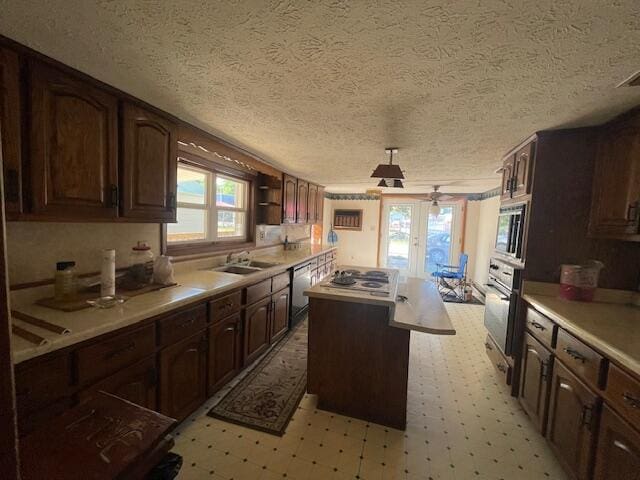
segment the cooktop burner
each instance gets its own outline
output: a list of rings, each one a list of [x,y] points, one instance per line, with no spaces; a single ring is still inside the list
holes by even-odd
[[[364,282],[361,284],[363,287],[370,288],[380,288],[384,285],[383,284],[378,282],[374,282],[368,281],[370,282]]]
[[[385,272],[381,271],[371,270],[372,271],[367,271],[366,274],[368,276],[375,276],[386,277],[389,275]]]
[[[345,273],[353,275],[358,275],[362,273],[358,270],[352,269],[348,270],[346,270]]]
[[[334,277],[331,281],[331,283],[338,285],[345,286],[353,285],[357,282],[354,278],[350,277],[341,276],[339,277]]]

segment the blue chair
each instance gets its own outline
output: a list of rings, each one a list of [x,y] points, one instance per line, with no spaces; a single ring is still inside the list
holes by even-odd
[[[452,296],[460,301],[464,301],[464,291],[466,284],[466,273],[468,261],[468,255],[464,253],[460,253],[458,265],[452,265],[436,264],[437,268],[432,274],[437,285],[438,290],[442,298]]]

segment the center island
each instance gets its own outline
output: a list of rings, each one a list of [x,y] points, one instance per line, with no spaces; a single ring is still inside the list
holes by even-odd
[[[406,426],[408,367],[411,331],[440,335],[455,335],[455,331],[434,283],[418,278],[400,278],[398,270],[352,266],[341,266],[337,274],[306,290],[304,294],[309,297],[308,360],[307,392],[318,396],[318,408],[403,430]]]

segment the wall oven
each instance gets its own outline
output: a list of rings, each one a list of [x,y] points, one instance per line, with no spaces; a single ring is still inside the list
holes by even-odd
[[[522,258],[523,254],[522,250],[523,246],[525,223],[525,215],[526,207],[524,204],[500,207],[495,248],[496,252],[518,259]]]
[[[496,344],[507,357],[514,352],[514,343],[517,300],[518,296],[514,289],[518,289],[520,272],[521,271],[493,257],[490,261],[489,279],[486,286],[484,324]]]

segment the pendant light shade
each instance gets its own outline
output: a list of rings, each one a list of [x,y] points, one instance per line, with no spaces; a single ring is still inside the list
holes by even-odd
[[[379,187],[388,187],[388,184],[387,184],[385,179],[383,177],[377,185]]]
[[[403,185],[402,181],[399,179],[395,179],[393,183],[393,187],[396,188],[404,188]]]
[[[371,176],[372,178],[393,179],[403,179],[405,178],[399,165],[393,165],[393,155],[398,152],[398,148],[388,148],[384,150],[389,156],[389,164],[380,164],[376,167]]]
[[[430,215],[434,217],[438,217],[440,215],[441,211],[441,209],[439,205],[437,200],[434,200],[430,208]]]

